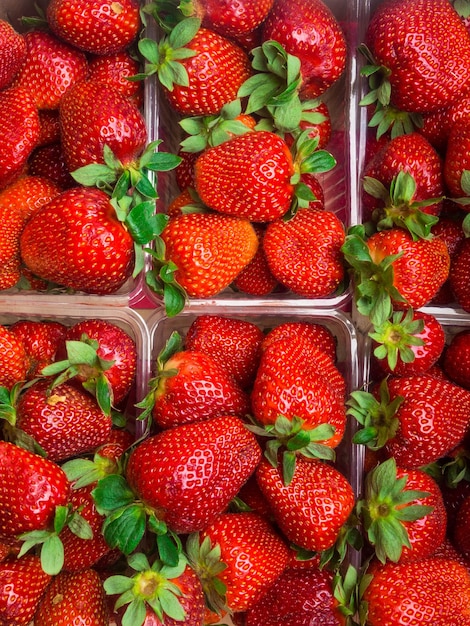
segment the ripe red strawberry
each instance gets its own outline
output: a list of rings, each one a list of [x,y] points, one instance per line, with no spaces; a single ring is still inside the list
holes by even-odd
[[[66,360],[62,365],[63,376],[80,381],[87,390],[97,397],[99,403],[103,410],[112,406],[118,406],[126,397],[135,381],[137,368],[137,349],[135,340],[128,332],[115,323],[108,320],[96,318],[88,318],[74,324],[67,329],[58,351],[57,360]],[[51,375],[50,369],[46,374]]]
[[[457,384],[470,390],[470,330],[462,330],[453,336],[449,344],[446,348],[443,361],[443,368],[447,376]]]
[[[342,249],[347,261],[352,268],[355,282],[355,300],[359,311],[370,318],[374,325],[382,323],[391,316],[392,309],[420,308],[431,301],[449,275],[450,259],[448,249],[444,241],[437,237],[415,240],[409,232],[400,228],[392,228],[374,233],[367,241],[364,237],[364,228],[360,226],[350,230]]]
[[[131,55],[129,51],[125,50],[114,54],[95,56],[89,60],[88,69],[88,78],[95,82],[101,82],[113,85],[118,90],[133,101],[139,107],[143,105],[143,92],[144,90],[142,81],[132,81],[127,79],[139,73],[140,65],[138,60]]]
[[[401,311],[396,313],[380,327],[375,329],[370,335],[374,341],[374,355],[382,372],[398,376],[417,375],[425,373],[438,361],[444,349],[445,343],[445,333],[442,325],[435,316],[421,311],[414,311],[410,309],[406,313]]]
[[[437,223],[432,226],[431,233],[435,236],[442,238],[448,248],[451,264],[454,256],[465,236],[462,226],[463,215],[461,211],[457,216],[446,216],[441,214]],[[450,282],[449,276],[436,295],[432,300],[432,304],[440,304],[449,305],[454,303],[455,299]]]
[[[93,0],[85,4],[80,0],[52,0],[47,7],[47,20],[50,28],[58,37],[79,49],[96,54],[111,54],[127,48],[137,36],[141,25],[138,3],[134,0],[122,0],[116,6],[102,0]]]
[[[225,608],[235,612],[245,611],[250,608],[287,567],[290,554],[284,539],[270,522],[257,513],[249,512],[223,513],[197,536],[190,537],[187,545],[188,557],[202,578],[204,590],[208,599],[209,606],[222,609],[224,604],[216,595],[221,581],[225,587]],[[212,549],[220,550],[219,563],[204,560]],[[220,562],[225,564],[226,568],[221,571],[217,567]]]
[[[466,186],[463,174],[469,169],[470,165],[467,154],[470,144],[470,120],[466,117],[455,122],[449,133],[443,171],[445,180],[448,190],[448,196],[455,198],[460,198],[468,195],[468,186]],[[465,205],[461,205],[464,210],[468,210]]]
[[[290,338],[293,340],[298,337],[304,337],[310,340],[315,347],[318,348],[330,356],[332,362],[336,362],[336,358],[337,340],[333,333],[328,327],[318,323],[307,321],[286,321],[270,329],[263,339],[262,346],[263,351],[267,349],[270,344],[282,338]]]
[[[318,298],[330,296],[337,290],[345,275],[345,266],[341,249],[345,240],[344,225],[335,213],[313,208],[302,208],[297,211],[293,218],[287,221],[279,218],[268,225],[263,242],[264,250],[270,270],[280,283],[296,294],[308,298]]]
[[[37,143],[37,147],[45,146],[52,143],[56,143],[60,142],[60,134],[59,113],[58,109],[44,109],[39,111],[40,129],[40,135]]]
[[[277,626],[281,623],[287,623],[291,626],[304,626],[316,623],[331,626],[341,626],[344,622],[344,617],[338,607],[339,602],[334,595],[333,575],[328,570],[315,567],[301,569],[289,567],[281,575],[270,587],[267,591],[247,612],[245,626]]]
[[[27,47],[27,52],[25,60],[12,85],[27,88],[33,97],[38,109],[57,109],[64,93],[77,82],[84,80],[87,76],[88,68],[87,60],[84,54],[48,32],[41,30],[33,30],[26,33],[24,37]]]
[[[236,415],[242,418],[249,410],[249,397],[227,369],[213,356],[204,352],[188,350],[178,350],[166,358],[158,359],[158,369],[150,384],[149,400],[152,417],[160,428],[171,428],[178,425],[204,421],[220,415]]]
[[[15,384],[26,380],[28,371],[28,359],[26,350],[22,340],[15,335],[7,326],[0,325],[0,354],[2,355],[0,360],[1,366],[0,385],[10,390]]]
[[[350,412],[365,428],[357,433],[353,439],[358,443],[368,444],[376,448],[384,448],[387,455],[395,458],[397,465],[406,469],[414,469],[436,461],[447,454],[463,440],[470,423],[470,392],[444,378],[440,379],[425,375],[418,376],[394,377],[384,381],[373,391],[377,402],[373,402],[367,392],[353,391],[349,402]],[[427,413],[422,414],[423,405]]]
[[[440,154],[445,154],[448,140],[453,125],[463,118],[468,118],[470,111],[470,98],[469,94],[465,94],[451,103],[450,106],[422,115],[422,127],[417,130],[436,148]]]
[[[27,223],[20,238],[20,250],[23,261],[27,267],[39,277],[71,289],[91,293],[102,294],[113,293],[119,290],[132,273],[134,260],[134,245],[130,234],[117,218],[109,197],[106,193],[98,189],[77,187],[63,192],[39,210]]]
[[[10,23],[4,20],[0,20],[0,89],[3,89],[10,85],[23,62],[26,55],[26,44],[23,35],[17,32]]]
[[[64,472],[58,465],[50,460],[7,442],[0,441],[0,503],[0,535],[7,537],[12,537],[28,531],[48,529],[54,517],[56,507],[65,505],[68,501],[70,485]]]
[[[159,518],[163,519],[174,532],[187,533],[202,530],[221,513],[255,469],[260,459],[261,451],[254,435],[250,433],[241,420],[234,416],[220,416],[201,423],[189,424],[166,430],[143,441],[132,452],[127,463],[126,474],[128,482],[145,505],[155,510]],[[195,481],[188,481],[189,476],[194,476]]]
[[[93,163],[104,163],[103,150],[106,144],[123,166],[130,165],[138,159],[147,144],[147,130],[143,115],[135,104],[111,85],[89,80],[77,84],[71,87],[61,100],[60,112],[61,139],[65,159],[71,173],[80,167]]]
[[[91,626],[107,626],[109,622],[106,598],[102,582],[97,572],[91,569],[85,569],[79,572],[62,572],[55,576],[46,591],[40,603],[34,619],[35,626],[64,626],[76,623],[82,623]]]
[[[147,277],[150,287],[160,294],[169,293],[167,287],[159,281],[160,266],[166,262],[169,271],[174,273],[174,280],[188,297],[206,298],[217,295],[230,285],[239,272],[250,262],[257,250],[258,242],[254,228],[248,220],[215,213],[190,213],[172,217],[160,235],[166,247],[165,259],[156,259],[154,274]],[[179,311],[185,302],[180,298],[175,307],[169,306],[166,310],[172,315]],[[170,297],[174,298],[177,294],[173,292]]]
[[[0,118],[3,123],[2,134],[0,140],[0,190],[12,182],[23,172],[28,158],[32,152],[39,138],[40,128],[38,111],[32,94],[27,89],[10,87],[0,92]]]
[[[444,184],[442,168],[442,159],[428,141],[421,135],[415,132],[395,137],[389,140],[366,165],[363,172],[364,184],[362,195],[362,217],[364,222],[371,218],[378,224],[379,228],[396,225],[404,227],[419,235],[430,220],[425,215],[438,216],[441,210],[444,193]],[[405,172],[408,176],[404,177]]]
[[[470,238],[465,238],[455,252],[452,258],[449,274],[449,280],[451,288],[458,305],[465,311],[470,311],[470,300],[468,286],[470,278],[469,274],[470,262]]]
[[[102,411],[93,397],[87,392],[83,391],[69,383],[62,384],[50,389],[51,380],[46,379],[40,379],[22,392],[16,407],[16,427],[27,433],[44,449],[51,460],[58,461],[80,454],[93,451],[97,447],[107,441],[112,425],[111,418]]]
[[[332,547],[335,543],[354,506],[355,498],[353,490],[347,479],[333,466],[321,460],[309,459],[299,456],[297,460],[295,472],[290,483],[286,485],[279,467],[274,468],[267,459],[263,458],[256,469],[256,478],[262,492],[268,501],[277,524],[289,541],[302,548],[314,551],[322,551]]]
[[[19,558],[10,558],[0,563],[0,623],[11,626],[27,626],[33,618],[43,595],[51,580],[51,576],[43,571],[39,557],[31,554],[27,554]]]
[[[224,105],[236,99],[239,87],[252,74],[247,53],[230,40],[207,28],[200,28],[200,20],[196,18],[188,18],[175,26],[171,33],[157,42],[145,41],[150,50],[146,71],[152,73],[157,72],[164,93],[172,108],[182,115],[209,115],[219,113]],[[141,48],[145,57],[146,50]]]
[[[202,352],[209,355],[228,370],[242,388],[246,388],[251,385],[258,366],[261,353],[261,344],[265,334],[256,324],[246,320],[220,315],[203,314],[194,319],[185,335],[185,349]]]
[[[397,563],[389,562],[383,565],[375,563],[368,570],[372,577],[363,595],[367,617],[367,623],[371,626],[391,626],[404,621],[410,625],[417,626],[423,623],[423,617],[434,626],[449,626],[449,624],[468,624],[470,617],[470,576],[464,566],[453,560],[431,557],[405,563]]]
[[[470,496],[467,496],[463,501],[457,511],[455,523],[453,531],[453,543],[470,565],[470,540],[468,531],[470,519]]]
[[[64,338],[67,328],[63,323],[56,321],[18,320],[11,325],[9,329],[24,345],[28,362],[27,379],[31,380],[40,374],[41,370],[55,360],[60,341]]]
[[[230,37],[235,37],[249,33],[255,29],[261,24],[268,14],[273,4],[273,0],[260,0],[254,3],[247,0],[241,2],[232,0],[190,0],[188,3],[188,9],[192,9],[191,15],[198,17],[202,20],[203,26],[216,31],[225,36]]]
[[[254,257],[238,275],[233,282],[232,287],[237,291],[259,297],[274,292],[279,286],[278,280],[274,277],[269,267],[263,245],[263,241],[266,228],[264,224],[254,223],[253,226],[258,238],[258,248]]]
[[[195,188],[202,201],[211,208],[225,214],[246,218],[256,222],[271,221],[285,214],[290,206],[294,191],[291,179],[294,172],[292,156],[288,147],[284,140],[275,134],[267,131],[253,131],[233,138],[203,152],[195,164]]]
[[[448,0],[438,0],[433,3],[433,12],[426,11],[426,0],[389,0],[380,5],[373,15],[368,25],[365,41],[371,52],[375,63],[383,68],[383,75],[390,85],[390,104],[402,111],[413,112],[426,112],[435,110],[448,105],[454,101],[465,91],[470,80],[470,36],[457,13]],[[425,38],[432,49],[432,61],[430,65],[429,47],[422,48],[419,44]],[[384,100],[383,105],[389,104]]]
[[[302,81],[300,91],[302,99],[316,98],[341,77],[346,65],[346,41],[341,26],[329,7],[321,0],[294,0],[287,3],[282,0],[275,0],[273,7],[270,12],[262,27],[262,41],[274,40],[280,43],[288,53],[300,59]]]
[[[31,175],[42,177],[50,180],[63,190],[76,186],[76,182],[71,175],[67,166],[61,144],[58,142],[42,146],[34,150],[28,160],[28,173]]]
[[[387,559],[397,562],[403,562],[431,556],[443,542],[446,535],[447,525],[447,516],[442,494],[437,482],[428,474],[420,469],[406,470],[397,466],[393,458],[379,464],[366,475],[364,499],[359,501],[357,511],[363,522],[368,539],[380,561],[384,563]]]

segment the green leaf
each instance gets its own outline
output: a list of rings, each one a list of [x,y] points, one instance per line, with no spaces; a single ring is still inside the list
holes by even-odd
[[[107,517],[103,525],[103,534],[108,544],[112,548],[118,548],[123,554],[128,555],[132,553],[137,547],[144,535],[146,526],[146,514],[144,508],[140,505],[131,505],[122,509],[119,509]]]
[[[127,608],[123,616],[122,621],[122,626],[142,626],[145,620],[146,610],[144,601],[138,598],[134,598],[130,603]]]
[[[160,604],[163,611],[167,616],[174,620],[183,622],[185,618],[186,614],[184,609],[177,597],[171,592],[163,588],[160,592],[159,597]]]
[[[100,512],[112,511],[128,505],[135,501],[135,495],[124,477],[115,473],[104,478],[99,481],[96,488],[92,491],[92,495],[95,501],[95,504]]]
[[[129,213],[126,219],[126,225],[135,242],[142,245],[150,243],[154,238],[160,235],[168,221],[168,216],[155,213],[155,204],[152,202],[142,202],[134,207]]]
[[[52,533],[44,542],[42,546],[40,556],[42,569],[48,574],[52,576],[57,575],[62,569],[64,562],[64,548],[62,542],[58,536]]]
[[[162,535],[157,535],[157,546],[160,560],[165,564],[172,566],[178,565],[180,554],[180,548],[168,534]]]
[[[133,579],[127,576],[119,575],[114,575],[104,579],[103,586],[107,594],[112,595],[116,595],[121,594],[131,589],[134,583]]]
[[[182,159],[180,156],[171,153],[163,152],[154,152],[149,161],[144,164],[149,170],[154,171],[164,172],[169,171],[174,169],[181,163]]]
[[[201,25],[201,19],[190,17],[183,20],[175,25],[168,37],[168,44],[174,49],[180,48],[186,46],[196,35]]]

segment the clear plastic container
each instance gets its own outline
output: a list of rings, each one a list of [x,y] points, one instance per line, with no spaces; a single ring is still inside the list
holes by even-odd
[[[341,0],[325,0],[325,4],[330,8],[342,27],[346,37],[348,48],[347,66],[343,75],[322,97],[330,111],[333,130],[331,139],[326,149],[333,154],[337,161],[336,168],[319,176],[325,195],[325,209],[336,213],[347,228],[358,221],[355,186],[357,178],[356,167],[356,98],[354,93],[356,80],[356,58],[358,18],[358,10],[355,2],[345,2]],[[170,106],[159,86],[156,78],[148,86],[149,117],[148,122],[151,136],[162,141],[159,149],[174,153],[178,153],[181,137],[181,129],[178,123],[180,117]],[[293,306],[303,306],[347,310],[351,299],[350,288],[324,298],[306,299],[291,292],[270,294],[264,297],[263,302],[278,300],[284,302],[293,301]],[[165,212],[169,203],[178,193],[173,171],[160,175],[158,180],[159,202],[159,210]],[[236,292],[229,287],[215,297],[224,303],[234,302],[238,304],[247,299],[257,299],[249,295]],[[143,282],[149,301],[158,305],[162,299]],[[155,28],[149,25],[149,36],[160,37]],[[151,268],[151,261],[149,257],[147,266]]]

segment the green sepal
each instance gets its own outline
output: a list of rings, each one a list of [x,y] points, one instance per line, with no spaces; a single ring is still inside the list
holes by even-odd
[[[416,336],[424,330],[424,319],[414,319],[414,313],[412,308],[406,311],[402,311],[394,312],[391,319],[386,321],[381,325],[376,326],[372,332],[369,332],[369,336],[379,345],[374,349],[374,355],[379,359],[387,359],[388,366],[392,371],[395,370],[399,358],[404,363],[409,363],[413,362],[415,358],[415,354],[409,346],[424,346],[424,340]]]
[[[126,225],[134,240],[137,244],[144,245],[150,243],[153,239],[161,234],[168,222],[168,216],[164,214],[155,212],[155,206],[154,202],[144,201],[132,208],[129,212],[125,221]]]
[[[144,506],[140,503],[136,503],[118,509],[108,514],[103,524],[102,531],[108,545],[112,548],[118,548],[123,554],[128,555],[132,553],[137,547],[145,535],[147,516]]]
[[[112,474],[100,480],[97,484],[96,488],[91,492],[97,509],[100,514],[105,515],[111,512],[134,503],[136,498],[134,493],[127,482],[123,475],[116,474]]]

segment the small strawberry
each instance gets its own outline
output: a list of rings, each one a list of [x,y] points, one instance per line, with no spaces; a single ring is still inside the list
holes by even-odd
[[[40,135],[37,143],[37,147],[44,146],[52,143],[56,143],[60,142],[60,136],[59,113],[58,109],[44,109],[39,111],[40,129]]]
[[[249,33],[255,29],[261,24],[268,14],[273,4],[273,0],[260,0],[254,3],[247,0],[240,2],[237,0],[205,0],[184,0],[181,4],[181,9],[184,14],[189,16],[192,15],[201,19],[203,26],[214,30],[227,37],[235,37]]]
[[[62,190],[76,186],[76,182],[71,175],[67,166],[61,144],[58,142],[36,148],[28,159],[28,174],[45,178],[50,180]]]
[[[279,282],[295,294],[308,298],[318,298],[330,296],[336,292],[345,276],[345,265],[341,249],[345,241],[344,225],[335,213],[314,208],[300,208],[291,220],[286,221],[280,218],[269,223],[263,241],[263,247],[270,270]]]
[[[451,264],[454,256],[458,249],[461,243],[465,238],[465,234],[462,227],[463,217],[459,212],[456,216],[441,214],[437,223],[431,227],[431,233],[435,236],[442,238],[448,248]],[[432,304],[440,304],[449,305],[455,302],[455,298],[450,283],[449,276],[432,300]]]
[[[0,89],[4,89],[10,85],[23,62],[26,55],[26,44],[23,35],[17,32],[10,23],[4,20],[0,20]]]
[[[24,37],[27,47],[27,52],[25,60],[12,85],[27,88],[33,97],[38,109],[57,109],[64,94],[70,87],[86,78],[88,70],[87,60],[84,54],[48,32],[40,30],[33,30],[26,33]]]
[[[271,293],[275,291],[279,288],[279,283],[272,273],[269,267],[263,245],[264,236],[266,231],[266,224],[258,223],[254,223],[253,227],[256,233],[258,240],[258,247],[255,255],[251,261],[246,265],[233,281],[232,288],[236,291],[251,295],[260,297]]]
[[[470,330],[461,330],[451,338],[449,345],[446,348],[443,361],[443,368],[447,376],[457,384],[470,390]]]
[[[53,0],[48,3],[46,15],[50,29],[60,38],[78,49],[95,54],[111,54],[125,49],[136,39],[141,25],[138,3],[134,0],[122,0],[116,4],[103,0],[93,0],[84,4],[79,0]]]
[[[20,250],[23,261],[27,267],[39,277],[71,289],[100,294],[117,292],[131,275],[134,261],[134,244],[130,234],[117,217],[108,195],[99,189],[77,187],[63,192],[41,208],[28,222],[23,231],[20,241]]]
[[[297,337],[304,337],[310,340],[315,347],[328,354],[333,362],[336,362],[337,339],[333,333],[327,326],[317,323],[309,321],[287,321],[279,324],[270,329],[266,334],[262,343],[262,350],[265,351],[271,343],[283,338],[292,338],[293,340]]]
[[[63,323],[56,321],[18,320],[11,325],[9,329],[24,345],[28,362],[27,379],[30,380],[38,376],[43,368],[51,363],[55,360],[58,348],[65,335],[67,328]]]
[[[203,352],[210,355],[229,371],[242,388],[250,387],[258,366],[261,353],[261,346],[264,335],[263,331],[255,324],[249,321],[232,317],[217,315],[204,314],[197,317],[191,324],[186,334],[184,342],[186,350]]]
[[[220,612],[224,609],[235,612],[245,611],[250,608],[286,568],[289,558],[289,551],[284,539],[271,523],[257,513],[249,512],[224,513],[204,528],[202,532],[189,537],[186,548],[190,561],[203,581],[203,586],[207,599],[208,606]],[[225,590],[221,598],[220,587]]]
[[[455,546],[468,562],[470,565],[470,541],[468,531],[468,526],[470,519],[470,496],[467,496],[463,501],[457,511],[455,523],[453,531],[453,542]]]
[[[0,563],[0,623],[10,626],[27,626],[33,618],[45,591],[51,581],[51,576],[43,571],[40,560],[38,556],[26,554],[20,558],[10,558]]]
[[[452,258],[449,274],[449,280],[451,288],[458,305],[465,311],[470,311],[470,300],[468,286],[470,278],[469,274],[470,262],[470,239],[466,238],[461,243],[455,252]]]
[[[106,55],[98,55],[89,59],[88,68],[88,79],[95,82],[101,82],[112,85],[122,93],[129,98],[139,107],[143,105],[143,82],[129,80],[129,78],[137,74],[140,68],[139,62],[126,50],[114,54]]]
[[[0,325],[0,353],[2,357],[0,361],[1,365],[0,385],[10,390],[15,384],[26,380],[28,371],[28,358],[26,349],[21,339],[16,336],[7,326]]]
[[[0,118],[3,122],[2,135],[0,141],[0,190],[15,180],[24,170],[27,160],[32,152],[39,138],[40,126],[38,111],[32,94],[27,89],[10,87],[0,92]]]
[[[109,623],[105,592],[100,577],[94,570],[85,569],[78,572],[62,572],[54,577],[40,602],[34,618],[34,626],[64,626],[76,623],[82,623],[91,626],[107,626]]]
[[[279,467],[273,467],[269,461],[263,458],[256,469],[256,478],[262,492],[268,501],[276,521],[288,540],[302,548],[314,551],[322,551],[331,548],[335,543],[354,506],[355,498],[353,490],[347,479],[333,466],[321,460],[309,459],[300,456],[297,460],[295,473],[290,483],[285,484]]]

